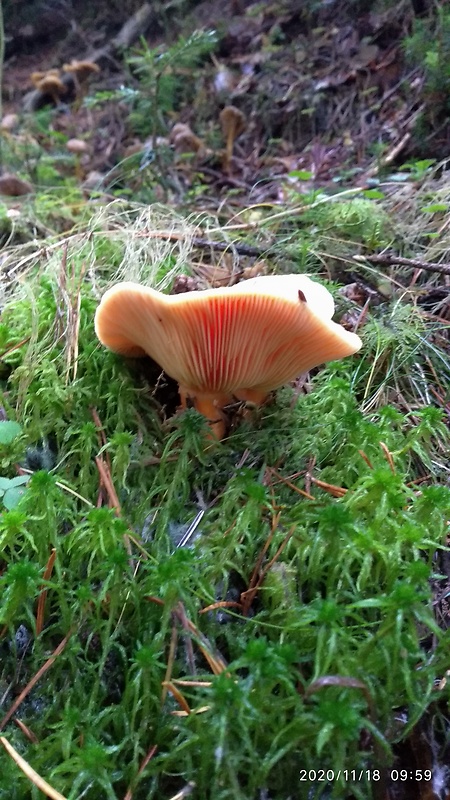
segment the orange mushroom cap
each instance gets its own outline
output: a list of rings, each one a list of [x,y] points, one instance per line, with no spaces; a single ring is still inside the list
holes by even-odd
[[[145,286],[130,282],[119,283],[105,293],[96,312],[95,327],[98,338],[106,347],[120,354],[137,357],[148,354],[172,377],[179,382],[182,399],[191,398],[194,405],[211,419],[220,414],[220,409],[234,398],[261,402],[269,391],[289,382],[316,365],[355,353],[361,348],[361,338],[332,321],[334,302],[331,294],[324,286],[303,275],[257,277],[230,287],[191,292],[177,295],[166,295]]]
[[[59,96],[63,95],[67,92],[67,88],[57,75],[50,72],[44,74],[43,77],[38,80],[35,85],[38,90],[46,94],[54,94],[55,96]]]
[[[77,77],[79,81],[84,82],[92,73],[96,73],[100,72],[100,67],[95,62],[84,60],[79,61],[75,59],[70,62],[63,65],[63,71],[67,73],[71,73]]]

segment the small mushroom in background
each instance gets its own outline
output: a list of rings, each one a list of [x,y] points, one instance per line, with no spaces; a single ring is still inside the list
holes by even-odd
[[[66,149],[76,157],[75,174],[78,180],[82,180],[84,176],[83,171],[81,160],[83,155],[89,153],[89,146],[84,140],[73,138],[67,141],[66,145]]]
[[[9,173],[5,173],[0,176],[0,194],[5,196],[18,197],[34,192],[34,188],[31,183],[16,176],[16,175]]]
[[[59,106],[62,98],[67,94],[67,87],[59,77],[59,70],[55,69],[51,69],[46,72],[33,72],[30,77],[33,84],[37,90],[50,98],[55,106]]]
[[[100,73],[100,68],[96,63],[86,60],[79,61],[74,59],[70,62],[63,65],[63,71],[71,76],[74,84],[77,101],[80,104],[87,91],[88,78],[94,73]]]
[[[223,164],[223,168],[225,172],[230,172],[231,161],[233,152],[234,140],[246,129],[246,119],[243,113],[233,105],[229,105],[224,107],[220,113],[219,117],[223,133],[226,143],[225,154]]]
[[[136,283],[128,282],[119,283],[106,291],[95,314],[95,331],[101,343],[116,353],[132,357],[151,356],[168,375],[178,381],[182,408],[193,406],[208,419],[213,434],[220,440],[226,433],[225,407],[237,400],[259,405],[265,401],[270,391],[288,383],[317,365],[353,354],[363,345],[358,336],[332,321],[334,302],[331,294],[324,286],[304,275],[255,277],[231,287],[189,292],[185,294],[167,295]]]
[[[194,134],[189,125],[182,123],[176,123],[172,128],[170,133],[169,140],[177,153],[195,153],[200,154],[205,149],[202,140]]]
[[[56,68],[54,68],[44,71],[35,71],[31,73],[30,77],[31,81],[36,88],[38,88],[38,84],[46,77],[60,77],[60,70]]]
[[[9,113],[4,116],[1,120],[0,125],[1,130],[5,132],[10,133],[15,130],[19,127],[20,119],[18,114],[13,113]]]

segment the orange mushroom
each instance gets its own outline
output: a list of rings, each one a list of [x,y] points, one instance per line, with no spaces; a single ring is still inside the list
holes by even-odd
[[[330,293],[324,286],[303,275],[257,277],[230,287],[198,291],[169,296],[142,285],[130,282],[119,283],[105,292],[95,316],[95,330],[102,344],[117,353],[135,357],[149,355],[173,378],[178,381],[182,406],[192,405],[207,418],[216,437],[223,438],[226,428],[223,408],[236,399],[257,404],[262,403],[270,391],[290,381],[319,364],[355,353],[363,344],[358,336],[332,321],[334,302]]]
[[[72,60],[71,62],[63,65],[63,71],[72,74],[80,83],[84,83],[92,73],[100,73],[100,67],[94,62],[87,60]]]
[[[30,76],[31,81],[35,87],[35,88],[39,88],[39,83],[45,78],[51,76],[56,77],[60,77],[60,70],[56,68],[54,68],[44,71],[33,71]]]
[[[31,74],[31,80],[38,90],[51,98],[55,106],[59,106],[62,98],[67,92],[67,87],[60,79],[58,70],[53,69],[45,73],[35,72]]]
[[[87,91],[88,79],[94,73],[100,73],[100,67],[94,62],[86,60],[79,61],[75,59],[70,62],[63,65],[63,71],[72,78],[76,96],[77,104],[80,105]]]

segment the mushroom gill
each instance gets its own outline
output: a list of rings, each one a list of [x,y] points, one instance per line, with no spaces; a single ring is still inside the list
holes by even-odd
[[[332,321],[335,301],[324,286],[303,275],[257,277],[230,287],[198,291],[177,295],[166,295],[147,287],[131,282],[119,283],[105,293],[95,315],[95,332],[103,345],[116,352],[131,356],[149,355],[173,378],[178,381],[182,405],[191,404],[208,418],[217,437],[222,438],[225,432],[224,407],[235,399],[260,404],[270,391],[292,380],[317,365],[355,353],[362,347],[359,337]]]

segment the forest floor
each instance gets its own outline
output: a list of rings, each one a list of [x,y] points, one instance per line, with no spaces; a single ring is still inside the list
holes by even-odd
[[[450,180],[449,176],[450,16],[444,5],[419,18],[417,2],[357,11],[356,4],[276,2],[232,1],[133,5],[121,15],[110,4],[75,15],[56,3],[53,35],[49,36],[48,4],[31,18],[7,17],[1,134],[0,501],[0,710],[0,789],[13,798],[119,799],[310,800],[324,798],[391,800],[445,800],[450,796],[449,698],[449,384]],[[171,293],[231,285],[258,275],[307,273],[327,285],[336,300],[336,321],[362,337],[361,353],[310,371],[255,410],[238,401],[227,407],[225,440],[211,443],[204,418],[191,408],[180,412],[177,384],[149,359],[123,359],[99,346],[92,319],[104,290],[120,279],[140,282]]]

